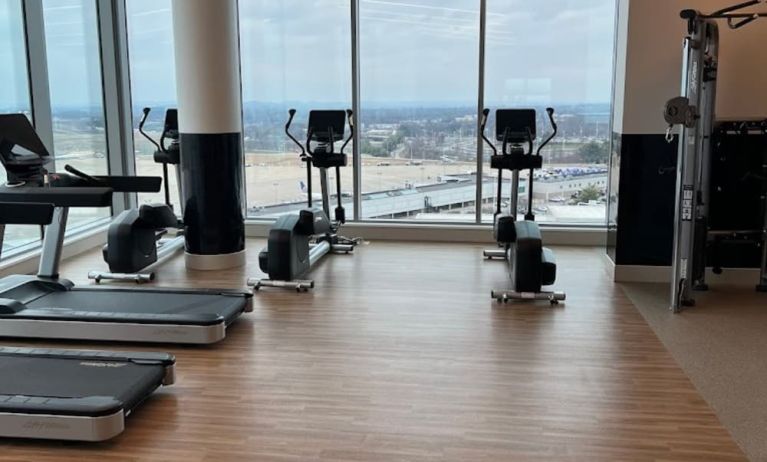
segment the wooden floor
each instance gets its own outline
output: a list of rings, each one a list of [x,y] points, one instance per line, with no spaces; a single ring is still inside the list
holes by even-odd
[[[255,310],[230,328],[227,340],[211,348],[115,345],[110,348],[170,351],[177,356],[177,385],[160,391],[129,418],[125,434],[108,443],[96,445],[0,441],[0,460],[61,461],[179,460],[183,461],[267,460],[282,461],[525,461],[620,461],[697,461],[744,460],[744,456],[634,307],[610,281],[601,249],[558,249],[560,269],[558,288],[568,291],[568,303],[559,307],[498,305],[488,297],[492,288],[506,288],[504,263],[482,261],[479,245],[373,243],[359,248],[354,256],[332,256],[313,273],[318,286],[313,293],[301,294],[271,290],[256,294]],[[169,285],[241,287],[247,276],[259,276],[255,257],[262,242],[251,241],[248,270],[186,274],[180,257],[160,268],[160,282]],[[80,282],[88,270],[101,266],[96,252],[68,263],[62,273]]]

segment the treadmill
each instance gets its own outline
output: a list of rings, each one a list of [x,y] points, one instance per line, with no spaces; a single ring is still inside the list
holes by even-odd
[[[120,353],[116,352],[30,348],[0,347],[0,437],[47,439],[98,442],[115,437],[123,431],[126,417],[159,387],[174,383],[174,357],[168,354],[154,353]],[[14,204],[0,203],[0,253],[6,224],[50,224],[54,207],[49,204]]]
[[[11,275],[0,280],[0,335],[5,337],[191,344],[213,344],[225,338],[227,327],[244,312],[252,311],[252,292],[226,289],[137,288],[101,286],[75,287],[71,281],[58,277],[69,207],[111,207],[113,192],[158,192],[161,185],[160,177],[90,176],[67,165],[67,173],[52,173],[45,169],[49,154],[27,118],[20,114],[0,114],[0,161],[7,171],[8,182],[0,187],[0,201],[12,203],[43,203],[55,205],[52,224],[46,226],[38,275]]]

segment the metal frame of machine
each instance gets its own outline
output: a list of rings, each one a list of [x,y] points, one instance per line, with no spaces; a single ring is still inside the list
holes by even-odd
[[[674,312],[679,312],[686,306],[694,306],[692,290],[706,288],[705,275],[706,266],[705,259],[708,230],[711,143],[715,120],[715,108],[719,45],[719,20],[725,20],[731,29],[738,29],[760,18],[767,17],[767,13],[743,12],[747,8],[760,4],[762,0],[751,0],[707,14],[694,10],[683,10],[680,15],[688,24],[688,34],[684,42],[682,95],[667,101],[664,117],[669,126],[666,140],[673,142],[672,129],[677,125],[681,126],[677,164],[677,180],[672,265],[672,286],[670,309]],[[760,281],[757,290],[767,291],[767,247],[765,243],[767,230],[762,229],[762,259]]]

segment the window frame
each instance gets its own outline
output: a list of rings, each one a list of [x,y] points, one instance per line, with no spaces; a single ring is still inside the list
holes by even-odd
[[[131,93],[126,0],[85,0],[94,2],[96,6],[99,50],[108,170],[111,175],[135,175],[134,131],[132,125],[132,97]],[[31,112],[33,122],[41,138],[48,147],[53,146],[53,126],[43,11],[43,0],[18,0],[21,5]],[[490,226],[482,223],[481,207],[476,207],[474,221],[456,222],[401,220],[380,220],[362,219],[362,161],[359,150],[361,139],[360,131],[355,129],[352,148],[353,207],[350,225],[368,229],[385,228],[393,229],[402,228],[425,229],[423,236],[427,241],[434,230],[484,229]],[[361,112],[360,89],[360,0],[350,0],[351,94],[353,109],[358,116]],[[477,0],[479,5],[479,52],[477,110],[478,117],[483,108],[485,95],[485,65],[487,25],[487,0]],[[607,231],[609,218],[605,217],[604,222],[591,224],[543,223],[543,229],[556,233],[570,233],[577,243],[580,234],[592,235],[596,231]],[[110,216],[137,205],[137,194],[116,194]],[[95,231],[105,228],[109,221],[102,219],[87,226],[74,228],[67,238],[87,237]],[[483,160],[484,144],[477,128],[477,175],[481,176],[486,167]],[[40,241],[9,252],[3,257],[4,261],[25,252],[40,251]],[[260,229],[275,220],[246,216],[246,221],[252,230]],[[609,134],[613,131],[615,103],[613,91],[610,100]],[[615,27],[612,38],[613,44],[617,39],[619,2],[615,0]],[[482,203],[481,182],[477,182],[476,203]],[[613,45],[613,70],[616,63],[617,48]],[[243,190],[243,210],[247,210],[247,199]],[[614,71],[611,77],[613,90],[616,78]],[[614,149],[610,137],[610,150]]]
[[[410,219],[369,219],[361,218],[362,200],[362,161],[359,150],[361,139],[360,130],[355,130],[353,138],[353,158],[351,167],[353,171],[353,212],[351,222],[367,226],[391,227],[397,224],[437,226],[447,229],[468,226],[487,227],[487,223],[482,223],[482,208],[477,206],[473,221],[452,221],[448,222],[434,221],[418,221]],[[485,72],[487,24],[487,0],[477,0],[479,7],[479,48],[476,140],[477,144],[476,169],[478,178],[482,176],[485,169],[484,154],[485,148],[480,131],[480,115],[484,107],[485,91]],[[360,0],[350,0],[351,42],[351,62],[352,108],[358,121],[361,113],[360,80]],[[588,232],[607,229],[607,211],[605,207],[605,217],[600,223],[542,223],[542,227],[560,231],[581,229]],[[608,132],[613,133],[614,91],[610,91],[609,111],[610,111]],[[274,219],[251,216],[246,216],[246,221],[257,224],[274,222]],[[477,181],[475,203],[480,204],[483,199],[482,182]],[[616,41],[617,27],[618,4],[615,0],[615,17],[612,42]],[[611,87],[615,86],[615,72],[611,77]],[[615,46],[613,46],[613,69],[615,65]],[[612,136],[608,143],[612,150]]]
[[[102,0],[83,0],[93,2],[96,9],[96,22],[93,26],[97,28],[99,60],[102,86],[101,91],[104,113],[107,168],[110,175],[133,175],[133,141],[130,123],[130,93],[126,85],[129,81],[127,57],[124,3],[120,1]],[[27,79],[32,121],[38,134],[50,151],[54,153],[53,122],[43,6],[43,0],[17,0],[21,5],[27,72]],[[115,194],[108,217],[100,218],[84,225],[74,226],[67,230],[67,241],[84,239],[109,225],[112,217],[136,203],[136,194]],[[2,254],[2,262],[18,259],[20,255],[33,254],[41,250],[42,241],[31,242]],[[50,163],[52,169],[56,169],[55,158]]]

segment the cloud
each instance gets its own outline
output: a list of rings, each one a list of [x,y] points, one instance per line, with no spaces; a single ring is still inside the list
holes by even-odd
[[[608,102],[611,90],[614,30],[614,0],[488,0],[486,55],[486,98],[501,99],[517,96],[508,93],[539,87],[545,81],[549,99],[560,102]],[[468,0],[360,0],[361,97],[388,102],[404,101],[476,101],[478,70],[479,1]],[[348,101],[351,97],[351,33],[349,0],[240,0],[241,57],[245,100]],[[175,100],[175,78],[172,41],[171,0],[129,0],[127,6],[132,79],[134,103]],[[99,95],[89,87],[98,85],[89,74],[94,72],[94,56],[95,12],[84,11],[79,1],[67,0],[46,11],[49,40],[68,37],[59,43],[49,43],[49,61],[57,69],[52,74],[52,94],[58,94],[69,103],[86,102]]]

